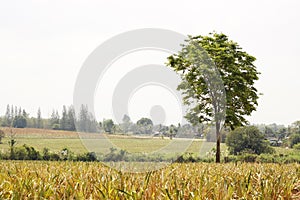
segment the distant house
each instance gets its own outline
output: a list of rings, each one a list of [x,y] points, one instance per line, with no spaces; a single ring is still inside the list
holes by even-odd
[[[157,131],[153,133],[155,134],[152,135],[152,137],[159,137],[163,135],[159,132]]]
[[[202,133],[194,133],[194,137],[196,138],[203,139],[204,138],[204,134]]]
[[[282,145],[282,141],[277,138],[273,137],[268,137],[267,139],[270,143],[271,146],[281,146]]]

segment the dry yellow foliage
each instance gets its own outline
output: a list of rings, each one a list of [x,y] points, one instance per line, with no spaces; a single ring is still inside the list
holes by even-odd
[[[278,164],[249,164],[243,163],[213,164],[203,163],[173,164],[161,170],[145,173],[122,173],[98,163],[66,162],[55,162],[13,161],[0,161],[1,166],[0,171],[0,199],[220,199],[224,200],[229,199],[299,199],[300,185],[300,164],[294,164],[280,165]]]

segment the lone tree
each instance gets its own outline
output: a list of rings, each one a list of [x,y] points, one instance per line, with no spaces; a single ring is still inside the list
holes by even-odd
[[[250,115],[252,111],[256,110],[258,95],[254,83],[258,78],[259,73],[253,63],[256,58],[241,50],[243,49],[235,42],[229,40],[227,36],[221,33],[211,33],[207,36],[189,36],[181,51],[169,57],[167,64],[182,76],[182,83],[178,86],[178,90],[181,90],[183,95],[183,102],[189,106],[189,110],[186,117],[192,124],[207,122],[213,122],[215,126],[216,136],[216,162],[220,163],[220,150],[221,132],[222,124],[233,129],[236,127],[242,126],[248,123],[244,116]],[[220,88],[220,82],[217,77],[222,81],[222,88]]]
[[[153,123],[151,119],[147,118],[143,118],[145,117],[141,118],[141,119],[136,122],[138,123],[136,123],[139,129],[139,132],[142,134],[151,134],[153,130]]]
[[[105,132],[110,133],[114,132],[113,131],[114,123],[112,119],[106,119],[108,120],[103,120],[103,127],[105,131]]]

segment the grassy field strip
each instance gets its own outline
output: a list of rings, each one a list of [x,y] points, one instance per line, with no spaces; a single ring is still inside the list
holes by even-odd
[[[38,129],[28,129],[13,129],[14,137],[17,142],[17,146],[21,146],[25,144],[31,146],[40,151],[44,148],[48,148],[52,151],[57,152],[65,148],[67,148],[75,153],[94,152],[108,153],[110,148],[113,147],[125,150],[131,153],[149,153],[153,152],[160,153],[180,153],[185,151],[202,155],[204,155],[214,147],[214,143],[210,143],[197,139],[192,140],[190,139],[175,138],[171,140],[168,138],[153,137],[137,136],[113,135],[94,133],[81,133],[65,131],[61,131]],[[3,144],[0,144],[1,151],[7,151],[10,131],[8,128],[2,128],[6,133],[7,137],[3,138]]]
[[[75,153],[81,153],[89,151],[92,152],[102,152],[104,153],[109,152],[109,147],[115,147],[121,149],[126,150],[133,153],[144,152],[148,153],[153,152],[162,153],[169,152],[173,151],[174,153],[179,152],[184,152],[186,146],[187,148],[187,152],[196,153],[200,153],[200,155],[204,155],[213,148],[216,144],[209,142],[196,141],[185,143],[187,142],[179,142],[173,143],[173,146],[170,146],[170,140],[147,139],[149,140],[141,139],[119,139],[115,138],[110,140],[96,139],[83,139],[83,140],[76,138],[64,138],[66,139],[58,138],[16,138],[17,142],[17,146],[21,146],[24,144],[31,146],[40,151],[44,148],[48,148],[52,151],[59,151],[66,147]],[[3,138],[3,144],[0,144],[0,149],[4,151],[8,150],[8,138]]]

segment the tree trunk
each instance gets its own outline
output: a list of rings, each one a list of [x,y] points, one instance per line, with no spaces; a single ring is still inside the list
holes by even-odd
[[[219,154],[221,154],[220,147],[221,138],[220,127],[220,123],[218,122],[216,122],[216,137],[217,141],[216,146],[216,163],[220,163],[220,159],[221,155]]]

